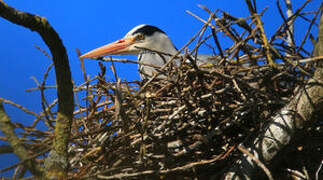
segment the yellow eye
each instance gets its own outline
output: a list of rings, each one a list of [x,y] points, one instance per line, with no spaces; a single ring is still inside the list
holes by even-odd
[[[142,34],[138,34],[136,37],[136,40],[144,40],[145,38],[146,37]]]

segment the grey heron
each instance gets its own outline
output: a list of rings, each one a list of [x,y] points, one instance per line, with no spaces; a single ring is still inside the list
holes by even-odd
[[[139,63],[139,70],[141,79],[146,79],[151,76],[158,71],[158,67],[162,67],[166,63],[170,56],[168,55],[174,55],[178,52],[176,48],[171,41],[164,31],[154,26],[150,25],[143,24],[137,26],[132,29],[121,39],[103,46],[95,49],[80,56],[80,58],[91,58],[93,59],[102,57],[108,55],[137,55]],[[203,55],[198,57],[197,65],[205,63],[212,63],[212,61],[208,60],[211,56],[207,55]],[[181,63],[179,58],[175,58],[173,62],[177,67]]]

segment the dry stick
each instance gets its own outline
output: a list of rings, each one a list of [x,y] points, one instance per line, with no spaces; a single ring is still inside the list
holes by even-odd
[[[97,80],[98,77],[97,76],[93,77],[93,78],[86,81],[81,84],[77,87],[74,87],[74,91],[78,91],[85,85],[93,81]],[[86,88],[85,89],[86,91]]]
[[[3,99],[5,98],[0,98],[0,103],[10,104],[11,105],[19,109],[20,109],[28,114],[30,114],[34,116],[38,119],[42,119],[43,118],[36,113],[29,110],[21,105],[15,103],[9,100]]]
[[[232,40],[236,43],[240,42],[239,41],[239,39],[237,39],[237,38],[229,29],[229,27],[232,25],[228,26],[226,25],[228,24],[224,24],[220,21],[222,20],[217,20],[219,21],[216,21],[217,26],[223,29],[223,33],[225,34]]]
[[[230,32],[226,31],[228,27],[229,27],[233,24],[239,24],[241,21],[241,19],[238,19],[235,21],[225,25],[219,24],[220,25],[220,29],[216,30],[217,31],[212,31],[212,34],[215,34],[216,32],[223,31],[232,39],[237,42],[237,40],[240,44],[242,42],[240,41],[239,41],[233,37],[231,36]],[[187,12],[190,14],[194,17],[206,24],[210,24],[211,25],[210,23],[197,16],[190,12]],[[198,6],[208,12],[213,16],[216,14],[213,13],[212,15],[212,12],[207,8],[204,6],[200,5]],[[261,15],[265,12],[266,8],[259,14]],[[248,51],[243,48],[244,51],[250,56],[247,52]],[[251,17],[247,17],[245,20],[249,19]],[[202,42],[200,43],[204,43],[204,41],[208,38],[204,38],[206,39]],[[212,25],[211,28],[216,27]],[[194,51],[195,50],[191,51],[194,52]]]
[[[225,18],[230,19],[232,21],[236,22],[237,24],[238,25],[243,28],[249,32],[251,32],[251,27],[247,24],[246,19],[249,19],[247,18],[238,18],[234,17],[231,15],[223,11],[222,11]],[[199,5],[197,6],[204,10],[210,14],[212,14],[214,16],[218,10],[217,10],[214,12],[213,12],[205,6],[203,5]],[[202,22],[205,20],[201,19]],[[264,12],[260,13],[262,15],[263,13]]]
[[[280,58],[287,62],[291,65],[292,65],[293,68],[298,68],[300,71],[301,72],[306,75],[310,77],[312,77],[312,75],[304,70],[303,68],[298,65],[300,64],[295,64],[294,62],[289,59],[287,59],[280,54],[278,52],[271,44],[270,47],[273,53],[275,53],[275,55],[276,55]]]
[[[46,149],[42,151],[32,155],[25,159],[20,161],[17,163],[13,165],[6,168],[0,170],[0,173],[3,173],[17,167],[17,166],[22,165],[27,162],[31,160],[35,161],[34,160],[34,159],[43,154],[49,151],[51,149],[47,148]],[[36,170],[35,168],[34,170]]]
[[[321,5],[319,9],[319,11],[317,11],[314,17],[311,21],[309,27],[308,26],[307,31],[297,51],[298,54],[301,50],[302,50],[304,45],[306,41],[307,39],[308,41],[308,37],[310,33],[310,31],[315,23],[315,22],[317,18],[320,13],[321,12],[322,12],[323,3],[321,3]]]
[[[294,20],[292,17],[287,24],[288,24],[287,29],[288,33],[287,31],[287,38],[289,46],[290,46],[294,47],[295,43],[294,38]],[[285,0],[286,8],[287,9],[286,12],[288,20],[293,14],[292,7],[292,5],[291,0]],[[285,20],[284,17],[283,20]]]
[[[264,28],[259,15],[254,12],[253,13],[253,14],[256,19],[258,28],[260,29],[260,31],[264,45],[266,51],[267,61],[269,65],[270,66],[274,68],[277,68],[277,66],[272,59],[272,56],[271,56],[269,44],[265,33]]]
[[[323,165],[323,160],[321,160],[320,164],[315,173],[315,179],[318,180],[319,180],[319,173]]]
[[[83,71],[83,76],[84,80],[86,83],[86,97],[88,97],[90,93],[89,90],[89,84],[85,69],[84,62],[83,58],[79,58],[80,62],[82,73]],[[89,114],[88,110],[89,104],[89,100],[90,99],[86,98],[86,108],[87,106],[86,110],[87,108],[86,115],[86,119],[88,119]],[[78,57],[80,57],[81,54],[79,49],[76,49],[76,50]]]
[[[257,5],[256,0],[253,0],[253,6],[255,11],[257,12]]]
[[[262,169],[263,169],[263,170],[267,176],[269,180],[273,180],[273,178],[270,171],[269,170],[261,161],[252,154],[245,148],[244,149],[243,145],[240,145],[236,148],[240,151],[248,156]]]
[[[35,91],[39,91],[41,89],[38,87],[34,87],[36,88],[31,88],[24,90],[27,92]],[[47,89],[57,89],[57,86],[46,86],[42,87],[44,90]]]
[[[300,178],[304,180],[308,180],[310,179],[300,172],[296,170],[294,170],[287,168],[286,170],[289,174],[290,172],[290,175],[293,179],[298,180]]]
[[[245,33],[249,31],[246,31],[246,30],[239,34],[237,30],[235,28],[231,27],[226,29],[228,30],[226,31],[230,32],[231,35],[235,37],[233,38],[239,41],[238,42],[242,39],[243,36],[244,38]],[[223,17],[222,20],[219,22],[223,21],[222,22],[226,24],[227,22],[224,20],[223,19],[226,19],[226,15],[224,14],[227,12],[221,12],[223,13]],[[242,20],[240,20],[239,20],[236,25],[240,26],[239,25],[241,21]],[[236,19],[235,21],[237,21]]]
[[[53,115],[48,107],[50,107],[49,106],[45,98],[44,91],[46,89],[45,84],[50,71],[54,65],[53,63],[49,65],[43,77],[43,80],[40,86],[38,87],[41,92],[41,97],[42,101],[41,105],[42,105],[43,112],[47,121],[49,127],[55,128],[52,125],[48,116],[48,114],[50,115],[51,119],[54,119]],[[40,51],[47,57],[51,60],[53,60],[51,56],[44,50],[39,47],[40,46],[35,46],[37,50],[38,49]],[[33,125],[33,127],[37,125],[38,122],[34,122]],[[48,109],[48,113],[47,111]],[[55,87],[56,89],[56,86]]]
[[[99,104],[98,103],[96,107],[98,108],[104,106],[106,106],[112,104],[112,102],[111,101],[107,102],[103,102]],[[80,106],[79,109],[73,112],[75,113],[72,114],[76,115],[86,111],[86,110],[84,107],[83,110]]]
[[[43,77],[43,80],[41,84],[41,92],[42,104],[42,108],[45,115],[45,117],[47,120],[50,126],[52,126],[52,125],[49,121],[48,115],[49,114],[52,119],[54,119],[53,115],[50,110],[51,109],[49,109],[48,108],[49,106],[46,100],[44,95],[45,85],[46,81],[50,71],[54,65],[53,63],[50,65],[49,65]],[[47,57],[51,60],[53,60],[53,59],[46,51],[42,49],[38,46],[34,46],[39,50]],[[47,111],[46,108],[47,110],[48,109],[48,110],[48,114]]]
[[[194,58],[195,58],[194,60],[196,61],[198,53],[198,48],[202,45],[201,41],[206,30],[208,26],[206,26],[205,27],[201,32],[197,41],[197,43],[194,49],[196,49],[195,52]],[[210,14],[209,19],[205,22],[209,23],[206,25],[209,25],[212,19],[214,18],[214,14]],[[194,62],[191,62],[193,65],[195,69],[197,69],[196,62],[192,63]],[[213,27],[214,29],[214,26]]]
[[[194,54],[195,59],[194,60],[197,60],[198,50],[198,48],[210,37],[212,36],[210,35],[203,39],[205,40],[201,40],[204,33],[205,33],[206,27],[200,34],[200,38],[199,38],[195,47],[190,54],[193,54],[195,51],[195,56]],[[204,20],[198,16],[189,11],[185,11],[188,13],[199,20],[203,22],[212,28],[212,33],[215,33],[215,26],[212,25],[209,20],[207,21]],[[195,61],[193,62],[190,56],[186,51],[185,53],[185,57],[189,60],[190,60],[193,65],[194,69],[198,70],[198,66],[197,66]],[[219,43],[216,38],[217,46],[220,52],[222,58],[224,58],[222,50],[220,46],[219,47]],[[209,19],[212,18],[210,19],[214,18],[214,14],[210,14]]]
[[[282,38],[281,39],[286,42],[287,42],[287,43],[289,47],[294,47],[295,49],[295,41],[293,35],[294,33],[295,32],[290,30],[294,28],[294,19],[289,19],[292,15],[291,13],[289,17],[288,15],[288,17],[289,21],[287,21],[285,17],[282,9],[281,8],[281,4],[280,6],[279,0],[276,0],[276,2],[279,14],[280,14],[280,16],[284,22],[287,26],[287,40]],[[293,54],[287,54],[290,56]]]
[[[214,28],[211,28],[212,35],[218,49],[221,57],[222,58],[224,59],[225,58],[223,52],[223,51],[219,42]]]
[[[212,130],[207,133],[207,135],[201,137],[205,140],[204,141],[199,140],[188,146],[188,148],[186,148],[183,150],[174,154],[173,155],[173,156],[178,157],[186,154],[189,153],[198,148],[203,144],[208,144],[205,142],[211,142],[211,139],[215,137],[217,133],[216,134],[216,130]],[[234,148],[233,146],[230,150],[223,155],[226,156],[227,156],[229,152],[230,153]],[[179,111],[183,110],[185,107],[181,106],[178,110]]]
[[[302,10],[304,9],[307,4],[311,1],[313,0],[306,0],[306,2],[304,2],[304,3],[301,7],[297,9],[293,15],[293,17],[292,15],[289,19],[288,18],[286,22],[289,22],[290,19],[295,18],[295,16],[297,16],[301,11]],[[275,39],[278,33],[279,35],[281,30],[281,29],[286,26],[285,21],[277,30],[275,34],[273,35],[269,41],[269,43],[272,43]]]
[[[83,118],[83,113],[82,113],[80,104],[78,98],[77,92],[75,93],[74,94],[75,98],[75,102],[80,112],[79,112],[82,123],[83,123],[85,133],[86,132],[90,131],[89,130],[85,121],[84,116]],[[78,111],[74,111],[73,114],[75,115],[77,114],[76,112]]]
[[[13,152],[13,148],[11,146],[7,145],[0,145],[0,154],[5,154],[12,153]]]
[[[244,41],[242,41],[241,37],[236,37],[234,33],[230,30],[229,26],[228,26],[224,24],[220,21],[216,21],[217,25],[222,28],[223,28],[224,33],[233,40],[236,44],[240,44],[239,46],[235,46],[236,50],[236,53],[232,53],[232,57],[236,56],[239,53],[240,49],[246,54],[248,55],[251,60],[254,60],[254,64],[256,64],[256,60],[252,59],[252,55],[249,51],[245,46],[240,46],[244,44]],[[239,19],[234,21],[234,24],[239,24],[241,21],[241,19]],[[266,9],[266,7],[260,14],[259,16],[262,16]],[[255,20],[253,19],[251,23],[252,25]],[[254,31],[249,32],[252,34],[253,34]]]
[[[198,48],[210,38],[211,38],[212,35],[207,35],[204,39],[197,43],[193,50],[187,55],[191,55],[198,50]]]
[[[49,119],[46,115],[47,115],[45,106],[43,106],[42,107],[43,109],[43,113],[40,114],[39,117],[45,116],[45,121],[44,119],[45,124],[49,127],[52,127],[54,130],[54,128],[51,123]],[[46,101],[44,95],[42,87],[34,76],[30,77],[32,78],[41,91],[42,100],[42,106],[45,101],[47,105],[48,106],[47,102]],[[31,127],[32,128],[33,128],[37,125],[40,120],[43,120],[39,118],[36,118],[33,123]],[[24,138],[26,135],[23,136],[23,137]]]
[[[220,54],[221,58],[225,60],[226,56],[225,58],[224,52],[225,51],[223,51],[217,36],[216,31],[215,29],[211,29],[211,34],[212,32],[213,39],[215,42]]]
[[[164,170],[148,170],[140,172],[134,173],[123,173],[117,174],[110,176],[98,175],[97,177],[101,179],[116,179],[129,178],[139,176],[157,174],[166,174],[170,173],[186,171],[190,169],[201,165],[210,164],[220,159],[223,155],[219,155],[212,159],[208,160],[202,160],[197,162],[193,162],[188,164],[170,169]]]
[[[323,60],[323,56],[316,56],[314,57],[306,58],[298,60],[296,61],[300,63],[305,63],[321,60]]]
[[[0,173],[3,173],[15,168],[19,166],[20,165],[21,165],[23,164],[19,162],[15,164],[0,170]]]
[[[101,99],[102,96],[99,94],[97,94],[97,97],[94,103],[93,99],[91,105],[92,108],[88,116],[87,120],[93,119],[92,118],[95,114],[97,109],[97,105]]]
[[[115,119],[123,123],[126,127],[128,122],[125,121],[124,115],[124,111],[122,105],[122,96],[121,91],[120,80],[118,76],[113,62],[111,62],[111,68],[116,80],[117,84],[116,83],[115,95]],[[126,128],[125,128],[126,130],[128,129]]]
[[[47,124],[48,123],[50,127],[54,128],[50,122],[50,120],[48,116],[48,113],[52,120],[53,118],[54,120],[54,117],[51,111],[50,110],[49,105],[46,100],[45,98],[44,91],[45,83],[49,74],[49,72],[52,68],[54,66],[53,62],[47,69],[44,75],[43,80],[41,86],[42,87],[41,90],[42,105],[43,113],[44,113],[47,120]]]
[[[54,117],[51,111],[50,110],[49,105],[46,100],[44,93],[44,90],[48,88],[48,87],[45,86],[46,81],[50,71],[54,65],[53,63],[49,65],[43,77],[43,80],[40,86],[38,87],[41,92],[41,100],[42,98],[41,104],[46,121],[47,119],[47,124],[50,128],[51,126],[54,130],[54,128],[51,122],[50,122],[50,118],[54,119]],[[37,50],[38,49],[40,51],[47,57],[51,60],[53,60],[51,56],[44,50],[39,47],[40,46],[35,46]],[[40,119],[36,119],[33,124],[32,127],[35,127],[37,124],[39,120]],[[56,86],[53,88],[57,88]],[[49,119],[49,115],[50,117]]]
[[[41,104],[43,111],[41,115],[41,116],[44,115],[46,120],[45,122],[47,126],[52,128],[53,130],[54,128],[54,127],[50,121],[48,114],[51,116],[51,119],[54,119],[53,115],[50,110],[49,106],[46,100],[44,93],[45,82],[48,76],[49,71],[50,71],[53,66],[53,64],[51,64],[47,69],[47,71],[45,72],[42,84],[39,84],[39,83],[35,77],[32,77],[32,78],[35,82],[36,83],[38,88],[41,92],[41,100],[42,98]],[[33,123],[31,127],[35,127],[41,119],[37,118]],[[49,55],[42,50],[43,54],[44,52],[47,57]],[[38,48],[40,49],[39,46]]]
[[[191,11],[187,10],[186,11],[187,13],[191,15],[197,19],[201,21],[205,24],[206,24],[212,28],[215,29],[217,28],[209,22],[211,21],[206,21],[193,13]],[[210,13],[212,16],[213,19],[213,14]]]
[[[244,45],[248,45],[247,42],[249,39],[254,38],[255,38],[257,32],[257,28],[255,28],[251,30],[249,35],[245,38],[244,39],[240,38],[240,39],[232,48],[230,52],[233,52],[232,55],[228,57],[229,61],[231,59],[232,61],[229,62],[234,63],[236,63],[233,60],[232,59],[239,53],[240,49],[241,48],[252,62],[254,62],[255,65],[256,63],[256,58],[249,52],[244,48]],[[236,64],[237,63],[242,63],[247,62],[241,59],[237,58]],[[250,24],[252,25],[257,20],[253,19]],[[234,51],[235,51],[237,52],[234,53]]]
[[[239,87],[235,79],[232,79],[232,81],[234,85],[234,86],[240,94],[242,99],[245,101],[247,101],[247,99],[243,92],[242,91]]]
[[[36,83],[37,87],[39,87],[41,90],[41,87],[37,79],[33,76],[30,78]]]
[[[50,110],[51,109],[57,104],[58,100],[56,98],[52,103],[48,105],[49,106],[45,109],[48,113]],[[37,118],[30,127],[34,128],[37,124],[39,120],[37,119],[39,118]],[[41,111],[40,116],[44,116],[44,112],[42,112]],[[48,123],[50,123],[51,120],[49,118],[48,122],[49,121]],[[51,119],[54,120],[54,117]]]
[[[13,175],[12,174],[12,179],[19,179],[23,178],[28,169],[22,166],[20,166],[16,167],[16,168]]]
[[[252,30],[251,25],[250,27],[244,18],[239,18],[235,17],[224,11],[222,11],[223,15],[225,19],[228,19],[232,21],[238,21],[237,24],[239,26],[244,29],[250,33]],[[260,14],[262,14],[261,12]]]
[[[41,174],[40,168],[36,162],[32,159],[28,159],[28,152],[23,144],[22,144],[20,139],[15,135],[14,128],[9,117],[6,113],[3,105],[0,100],[0,129],[2,132],[7,138],[7,140],[10,145],[13,149],[14,153],[18,156],[20,160],[26,160],[23,164],[29,169],[32,174],[39,177]]]

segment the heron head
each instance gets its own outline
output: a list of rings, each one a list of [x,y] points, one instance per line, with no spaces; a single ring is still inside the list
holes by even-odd
[[[102,57],[108,55],[136,55],[140,53],[143,49],[147,49],[159,51],[167,53],[176,53],[176,49],[172,43],[169,39],[165,32],[154,26],[142,24],[137,26],[131,30],[121,39],[95,49],[82,55],[81,58],[97,58]]]

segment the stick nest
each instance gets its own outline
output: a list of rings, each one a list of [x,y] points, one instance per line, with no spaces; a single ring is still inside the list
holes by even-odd
[[[313,63],[300,63],[304,56],[305,50],[292,47],[281,37],[287,30],[288,23],[282,25],[278,31],[269,40],[264,34],[263,28],[255,16],[248,18],[236,18],[222,11],[221,18],[204,7],[210,14],[209,19],[198,33],[206,35],[199,38],[196,49],[209,38],[213,38],[218,45],[217,33],[222,33],[234,41],[231,47],[224,49],[219,46],[220,55],[212,57],[211,64],[196,66],[193,52],[187,52],[181,57],[183,64],[179,67],[169,67],[160,71],[168,77],[151,81],[134,83],[126,82],[121,82],[116,75],[116,82],[109,82],[105,80],[106,67],[100,63],[100,72],[95,83],[82,86],[88,95],[89,106],[80,110],[87,113],[87,117],[81,116],[74,121],[73,138],[75,142],[71,148],[72,157],[71,162],[73,168],[77,169],[76,177],[96,177],[105,179],[124,178],[140,179],[144,177],[152,179],[182,177],[208,179],[216,170],[220,171],[229,166],[236,154],[232,152],[238,144],[254,137],[270,120],[271,116],[289,102],[290,98],[297,92],[297,87],[302,86],[313,73]],[[206,27],[211,27],[210,34],[206,32]],[[215,19],[216,24],[210,24],[210,20]],[[106,57],[105,61],[113,60]],[[204,170],[212,168],[212,171]]]
[[[220,174],[223,169],[230,166],[238,154],[235,147],[239,144],[254,138],[266,125],[270,121],[270,117],[281,108],[288,103],[291,98],[313,73],[316,59],[310,57],[312,53],[303,48],[303,44],[296,45],[292,34],[290,42],[286,40],[289,33],[289,28],[292,18],[285,20],[273,35],[269,39],[265,34],[260,18],[264,11],[258,14],[250,8],[250,16],[245,18],[238,18],[219,10],[213,12],[206,8],[202,7],[209,15],[208,21],[193,15],[205,23],[197,35],[191,39],[198,43],[192,52],[187,51],[180,57],[183,63],[180,67],[167,67],[159,73],[165,74],[166,78],[143,82],[133,82],[121,81],[116,74],[114,83],[105,79],[107,68],[99,61],[100,71],[97,76],[74,88],[77,95],[76,99],[82,98],[82,102],[76,101],[77,108],[73,122],[71,140],[69,148],[70,158],[70,178],[92,178],[113,179],[120,178],[141,179],[145,177],[149,179],[172,178],[179,177],[189,179],[196,177],[202,179],[208,179],[212,176]],[[45,132],[25,127],[25,137],[33,137],[32,141],[41,144],[30,149],[35,152],[46,152],[49,148],[52,137],[51,133],[56,113],[51,109],[55,103],[51,105],[44,103],[44,110],[39,119],[43,119],[47,124],[50,130]],[[218,53],[210,60],[211,64],[203,65],[198,67],[195,63],[195,54],[201,45],[205,45]],[[304,19],[303,5],[293,16],[293,20]],[[318,12],[311,12],[312,20],[305,19],[309,24],[309,33],[317,17]],[[218,35],[224,36],[232,45],[226,47],[219,42]],[[308,32],[303,40],[308,39]],[[211,46],[207,41],[214,41]],[[108,58],[102,60],[113,60]]]

